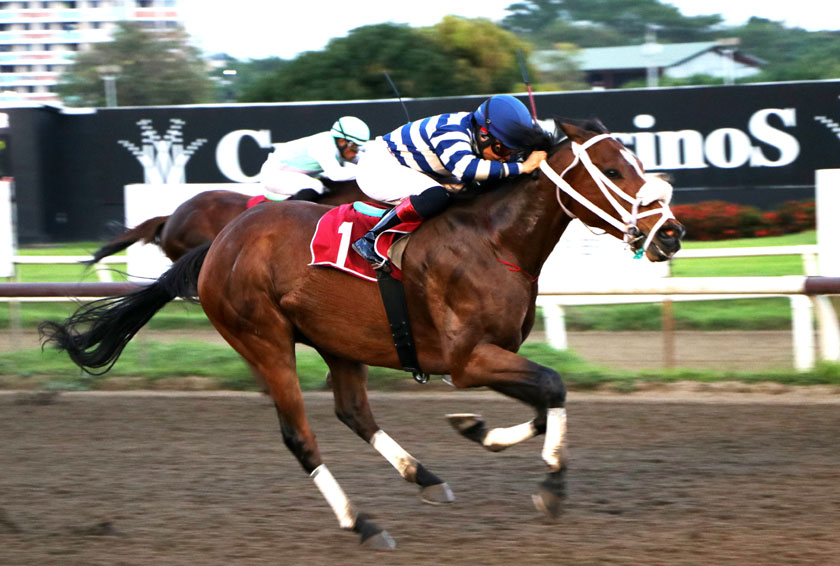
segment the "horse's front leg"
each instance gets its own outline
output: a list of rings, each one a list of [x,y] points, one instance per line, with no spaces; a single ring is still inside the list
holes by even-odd
[[[552,369],[532,362],[523,357],[492,344],[480,344],[471,350],[464,363],[452,368],[452,381],[455,386],[461,388],[485,386],[531,405],[537,410],[538,416],[534,421],[505,429],[487,429],[480,417],[470,425],[470,417],[462,418],[462,424],[468,425],[463,430],[459,429],[464,435],[489,447],[505,446],[530,438],[541,432],[545,432],[545,439],[542,451],[542,457],[549,470],[548,476],[533,499],[537,508],[549,515],[554,516],[559,512],[561,499],[565,496],[565,479],[568,456],[566,445],[566,412],[565,407],[566,389],[560,376]]]
[[[481,415],[474,413],[452,413],[445,415],[450,424],[463,436],[480,444],[492,452],[499,452],[509,447],[525,441],[545,432],[546,428],[546,412],[539,409],[537,417],[525,423],[508,427],[489,428]]]
[[[400,474],[404,479],[419,486],[421,498],[425,503],[436,504],[450,503],[454,500],[454,496],[447,483],[431,472],[380,428],[375,421],[370,408],[366,391],[367,377],[367,366],[327,355],[323,355],[330,369],[331,379],[335,402],[335,411],[338,418],[359,436],[374,447]]]

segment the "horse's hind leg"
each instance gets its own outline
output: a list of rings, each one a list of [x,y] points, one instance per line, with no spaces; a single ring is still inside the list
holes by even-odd
[[[295,365],[294,345],[291,331],[285,331],[290,326],[283,319],[279,325],[275,322],[269,327],[274,330],[260,336],[248,335],[243,339],[242,335],[233,334],[225,327],[217,327],[226,339],[249,363],[253,372],[262,377],[273,400],[278,415],[284,443],[310,476],[329,504],[343,529],[351,530],[359,534],[363,545],[373,548],[392,548],[396,545],[389,534],[367,519],[365,515],[355,512],[344,492],[321,459],[316,440],[307,420],[301,391]]]
[[[367,377],[367,365],[323,355],[330,368],[335,402],[335,411],[338,418],[359,436],[374,447],[400,474],[404,479],[421,487],[421,500],[433,504],[442,504],[454,501],[454,496],[449,486],[406,451],[376,424],[369,405],[366,389]]]

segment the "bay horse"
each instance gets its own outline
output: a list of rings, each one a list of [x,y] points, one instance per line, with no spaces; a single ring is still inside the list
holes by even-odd
[[[250,196],[235,191],[223,190],[210,190],[198,194],[179,205],[171,215],[153,217],[128,230],[97,249],[85,263],[91,265],[138,242],[145,244],[156,243],[170,260],[175,261],[192,249],[206,243],[212,242],[221,229],[240,214],[246,210]],[[335,205],[361,200],[365,198],[355,181],[334,181],[322,179],[328,191],[317,201],[322,204]]]
[[[679,249],[684,230],[668,209],[671,187],[667,182],[644,175],[640,161],[597,121],[557,120],[557,129],[567,136],[561,140],[542,133],[531,147],[550,151],[537,172],[491,184],[472,198],[457,200],[442,214],[428,220],[409,238],[402,261],[405,292],[420,365],[427,373],[448,374],[456,388],[487,387],[533,407],[536,417],[523,424],[491,429],[478,414],[447,415],[452,425],[465,437],[494,452],[544,433],[541,456],[549,471],[532,499],[539,510],[553,517],[562,509],[567,468],[565,386],[559,374],[516,353],[534,325],[540,268],[574,216],[623,240],[652,261],[666,261]],[[333,269],[310,265],[309,242],[326,207],[310,203],[292,202],[253,207],[226,226],[212,244],[191,250],[155,282],[130,293],[89,303],[63,323],[44,322],[39,326],[44,343],[52,341],[86,371],[112,367],[126,343],[158,309],[176,297],[197,297],[211,322],[265,384],[278,414],[283,441],[325,497],[343,528],[358,533],[363,544],[377,548],[393,548],[393,539],[364,514],[356,511],[323,461],[306,416],[295,364],[295,343],[309,344],[324,358],[331,372],[336,416],[391,463],[404,479],[419,486],[423,501],[447,504],[455,499],[448,485],[391,438],[374,420],[366,392],[368,365],[401,368],[377,285]]]

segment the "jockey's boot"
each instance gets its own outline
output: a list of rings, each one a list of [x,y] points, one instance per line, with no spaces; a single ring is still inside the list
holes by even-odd
[[[385,212],[376,225],[361,238],[357,240],[352,244],[352,248],[364,258],[365,260],[376,268],[380,267],[385,263],[386,259],[379,256],[374,247],[376,239],[381,233],[404,222],[399,216],[398,209],[401,203],[395,207]],[[407,199],[402,202],[409,202]]]
[[[318,200],[321,195],[314,189],[310,188],[305,188],[290,196],[289,196],[287,200],[298,200],[309,201],[314,202]]]
[[[404,199],[392,209],[385,213],[377,224],[361,238],[352,244],[353,249],[357,251],[362,257],[376,268],[382,268],[388,259],[380,257],[374,248],[376,238],[383,232],[404,222],[419,222],[442,211],[449,205],[450,194],[443,186],[435,186]]]

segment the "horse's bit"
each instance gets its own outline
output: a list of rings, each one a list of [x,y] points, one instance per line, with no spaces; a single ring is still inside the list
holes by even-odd
[[[669,207],[673,188],[669,183],[657,177],[644,174],[633,154],[625,148],[621,152],[646,181],[638,191],[636,197],[630,196],[614,183],[593,163],[586,150],[591,146],[605,139],[616,139],[610,134],[600,134],[583,143],[571,142],[574,159],[561,174],[557,174],[545,160],[540,163],[540,169],[557,186],[557,200],[564,212],[572,218],[577,218],[561,202],[561,190],[605,221],[624,233],[624,241],[639,254],[645,251],[652,241],[655,234],[666,221],[675,218]],[[565,174],[578,164],[582,163],[615,211],[621,217],[621,222],[582,195],[564,179]],[[638,242],[643,236],[637,225],[639,219],[659,213],[660,218],[648,235],[642,247],[638,248]],[[639,207],[649,205],[655,201],[661,201],[662,207],[639,213]],[[622,207],[617,200],[616,196],[631,204],[631,213]]]

